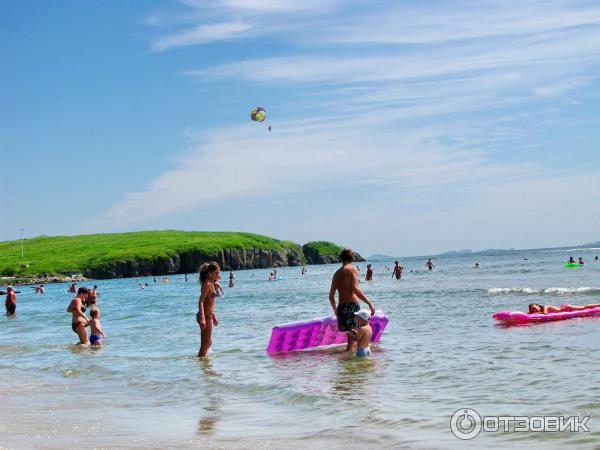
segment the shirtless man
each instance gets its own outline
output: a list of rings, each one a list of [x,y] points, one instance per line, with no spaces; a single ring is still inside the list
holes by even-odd
[[[373,277],[373,273],[372,266],[371,264],[367,264],[367,269],[366,274],[365,281],[372,281]]]
[[[398,261],[395,261],[395,265],[393,270],[392,277],[394,277],[395,276],[398,281],[399,279],[400,281],[403,269],[403,268],[399,263]]]
[[[336,271],[333,277],[329,295],[329,299],[333,312],[337,316],[338,330],[342,332],[347,332],[356,328],[357,324],[355,318],[355,313],[360,310],[358,299],[364,301],[369,306],[372,316],[375,312],[375,307],[371,300],[364,294],[359,285],[359,281],[357,272],[351,263],[354,261],[352,250],[348,248],[341,251],[340,258],[342,262],[342,267]],[[356,341],[348,337],[348,343],[346,351],[353,350],[356,346]],[[337,290],[339,297],[339,302],[337,306],[335,296]]]
[[[75,298],[72,299],[66,311],[72,313],[72,329],[78,336],[80,340],[79,344],[84,345],[89,345],[88,337],[86,327],[89,321],[88,320],[84,313],[83,302],[86,301],[89,294],[89,289],[84,287],[80,287]]]
[[[434,264],[432,263],[431,258],[429,258],[425,265],[427,266],[430,271],[434,268]]]

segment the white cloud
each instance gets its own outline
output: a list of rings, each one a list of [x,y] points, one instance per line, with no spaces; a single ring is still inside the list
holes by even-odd
[[[533,90],[534,93],[542,97],[550,97],[559,96],[564,94],[572,90],[577,89],[588,84],[592,82],[592,79],[580,77],[575,78],[571,78],[560,80],[554,83],[546,85],[534,87]]]
[[[311,12],[328,10],[340,1],[324,0],[213,0],[209,1],[203,0],[181,0],[182,3],[192,8],[210,10],[222,11],[232,13],[248,12],[253,13],[275,13],[288,12],[311,11]]]
[[[507,164],[493,163],[480,151],[463,149],[461,143],[450,147],[438,145],[433,142],[457,131],[450,128],[404,130],[401,137],[383,132],[377,136],[372,136],[370,130],[364,128],[351,130],[343,122],[338,128],[313,126],[312,131],[306,132],[306,124],[279,123],[276,130],[270,134],[264,127],[246,126],[214,132],[204,137],[204,142],[179,159],[175,168],[162,174],[144,191],[129,194],[112,208],[100,221],[105,226],[143,223],[183,211],[208,210],[220,202],[243,198],[255,198],[274,192],[285,195],[312,189],[325,190],[341,186],[372,185],[385,189],[394,188],[421,191],[462,183],[466,178],[471,183],[483,180],[505,179],[535,173],[535,167],[529,164]]]
[[[152,49],[161,51],[173,48],[226,40],[231,40],[240,38],[255,28],[253,25],[240,22],[225,22],[220,23],[201,25],[181,31],[177,33],[155,39],[152,43]]]
[[[514,36],[537,35],[573,28],[600,24],[600,9],[597,4],[583,4],[575,2],[509,2],[511,1],[476,3],[459,1],[444,5],[439,3],[434,6],[425,2],[418,4],[407,4],[385,8],[382,12],[377,9],[351,18],[343,23],[335,23],[316,37],[329,42],[349,44],[433,44],[446,43],[451,41],[498,38]]]

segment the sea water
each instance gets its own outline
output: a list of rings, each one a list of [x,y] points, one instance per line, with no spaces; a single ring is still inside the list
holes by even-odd
[[[225,296],[215,300],[219,326],[214,328],[212,356],[198,360],[199,329],[195,319],[199,290],[195,276],[170,275],[168,284],[152,278],[105,280],[83,284],[98,284],[101,321],[108,338],[102,348],[79,348],[66,308],[71,298],[66,284],[50,284],[42,296],[24,285],[17,296],[17,317],[0,317],[0,447],[19,448],[398,448],[598,448],[600,444],[600,317],[517,327],[500,327],[491,317],[496,310],[525,310],[528,304],[600,303],[600,261],[593,261],[600,249],[547,249],[495,254],[433,257],[435,268],[430,272],[425,266],[426,258],[401,258],[405,270],[400,282],[392,278],[393,261],[373,261],[374,280],[360,283],[363,290],[390,319],[380,344],[366,360],[348,356],[336,348],[270,356],[265,352],[273,324],[324,317],[332,313],[328,298],[331,277],[338,265],[310,266],[304,276],[299,267],[277,269],[283,279],[269,283],[269,269],[236,272],[236,287],[227,288],[228,272],[223,272]],[[469,408],[484,416],[589,416],[587,432],[482,432],[472,440],[461,441],[450,431],[450,418],[456,411]],[[570,269],[563,267],[569,256],[585,258],[585,267]],[[359,263],[363,280],[367,264]],[[143,291],[137,283],[149,283]]]

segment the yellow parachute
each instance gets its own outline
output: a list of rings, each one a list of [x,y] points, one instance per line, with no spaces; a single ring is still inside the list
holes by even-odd
[[[251,110],[250,116],[253,121],[262,122],[266,119],[266,110],[261,107],[257,107]]]

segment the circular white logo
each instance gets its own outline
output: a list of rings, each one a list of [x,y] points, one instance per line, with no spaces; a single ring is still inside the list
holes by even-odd
[[[468,408],[464,408],[456,411],[452,416],[450,422],[450,427],[453,434],[460,439],[465,440],[469,440],[475,438],[480,432],[482,428],[482,423],[480,415],[475,410]]]

